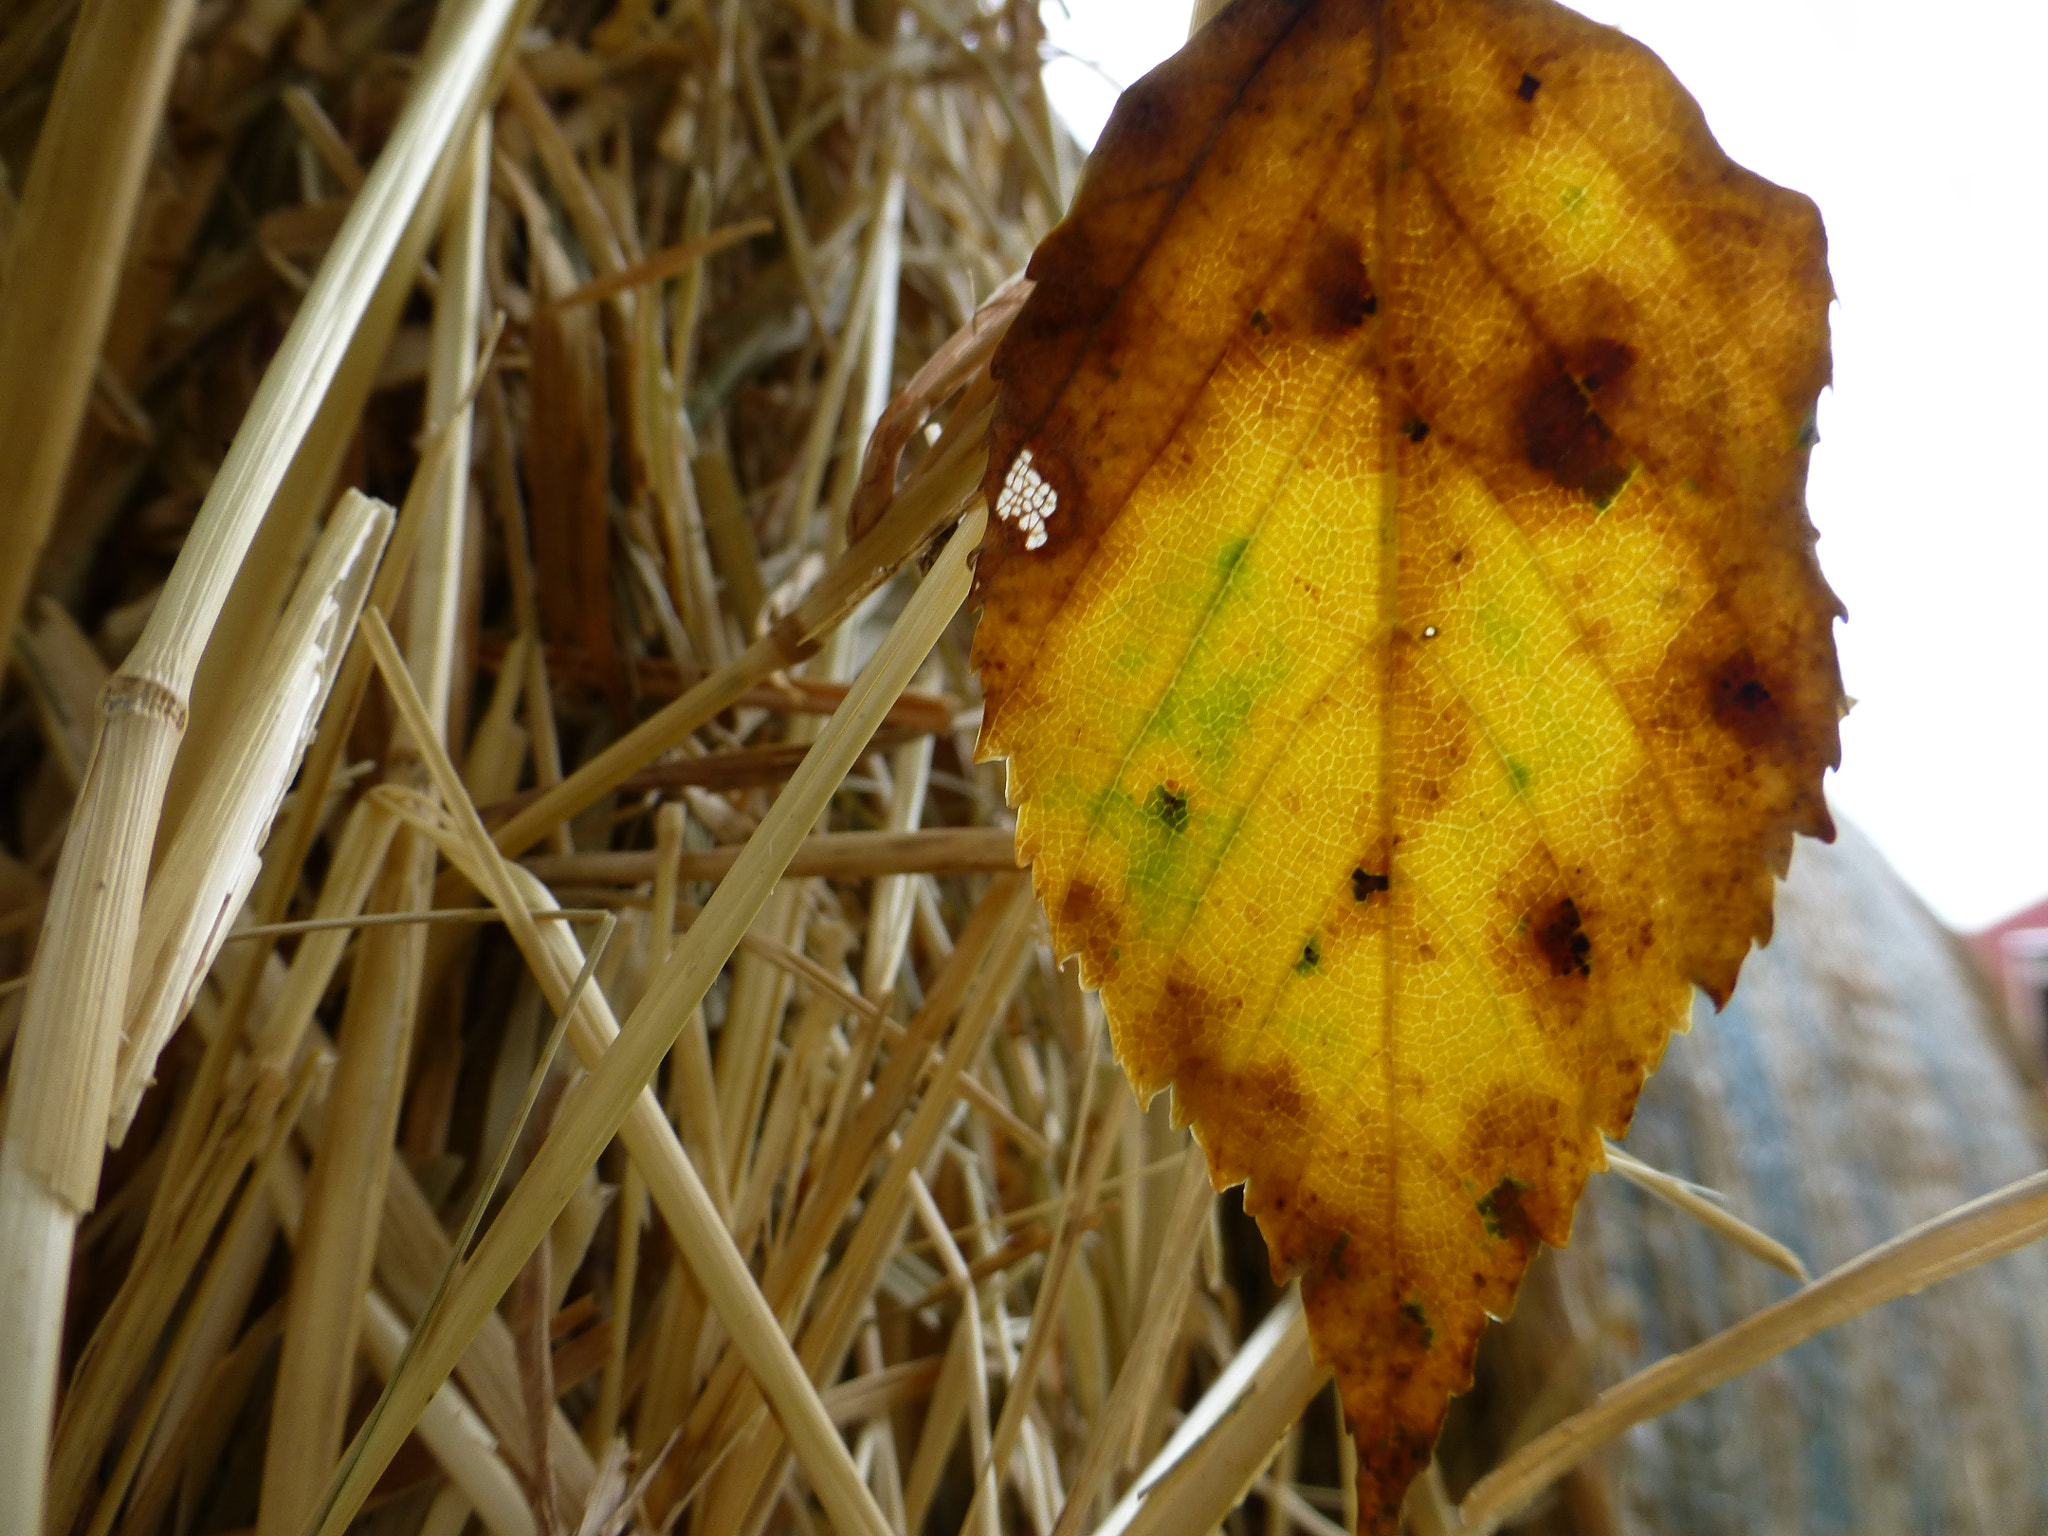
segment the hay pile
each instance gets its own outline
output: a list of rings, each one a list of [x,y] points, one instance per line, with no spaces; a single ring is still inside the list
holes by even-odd
[[[63,1328],[47,1530],[295,1533],[317,1514],[350,1435],[421,1413],[377,1401],[440,1286],[452,1317],[502,1234],[517,1275],[451,1373],[415,1352],[425,1417],[350,1502],[380,1531],[794,1530],[1091,1530],[1273,1299],[1259,1268],[1225,1262],[1221,1208],[1164,1103],[1140,1114],[1109,1055],[1099,1008],[1050,957],[1011,848],[1000,769],[972,762],[977,704],[957,547],[922,577],[914,560],[978,486],[985,393],[954,404],[1006,315],[974,323],[1065,204],[1080,158],[1045,103],[1035,7],[960,0],[621,0],[620,4],[90,3],[32,0],[0,26],[0,149],[13,254],[0,329],[0,434],[25,468],[0,516],[0,629],[20,628],[0,712],[0,1015],[16,1092],[6,1136],[45,1251],[86,1211],[38,1316]],[[636,1008],[651,1022],[652,1095],[530,1207],[542,1138],[571,1131],[580,1078]],[[1285,1502],[1314,1529],[1340,1513],[1336,1433],[1325,1409],[1287,1451]],[[164,807],[98,851],[115,876],[66,889],[59,850],[93,798],[146,807]],[[141,934],[119,954],[66,952],[43,998],[24,985],[36,937],[107,928],[126,888]],[[162,729],[131,755],[115,717],[89,775],[103,691]],[[950,362],[905,395],[862,482],[862,451],[889,403],[953,337]],[[32,1465],[37,1405],[24,1390],[0,1469]],[[900,680],[824,725],[877,652]],[[31,1528],[26,1484],[0,1491],[6,1531]],[[464,1272],[451,1259],[473,1213],[490,1233]],[[96,1019],[114,1059],[72,1060]]]
[[[12,636],[0,703],[0,1536],[602,1533],[1333,1532],[1346,1520],[1349,1451],[1291,1295],[1163,1102],[1140,1112],[1109,1054],[1101,1009],[1047,950],[994,767],[976,764],[968,561],[982,530],[989,355],[1024,291],[1013,279],[1070,194],[1080,158],[1046,107],[1036,6],[1000,0],[16,0],[0,37],[0,632]],[[1410,1503],[1417,1532],[1491,1531],[1607,1438],[1815,1331],[2048,1231],[2048,1185],[2037,1175],[1650,1369],[1543,1435],[1493,1435],[1459,1510],[1434,1471]],[[1697,1193],[1638,1165],[1628,1175],[1770,1263],[1797,1261]]]

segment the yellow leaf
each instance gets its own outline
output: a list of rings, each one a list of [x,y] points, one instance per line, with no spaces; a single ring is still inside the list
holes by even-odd
[[[1690,99],[1648,50],[1545,0],[1240,0],[1123,99],[1068,216],[1033,258],[1035,289],[1000,351],[976,656],[987,696],[983,754],[1009,758],[1009,790],[1056,940],[1104,995],[1120,1056],[1141,1096],[1171,1085],[1222,1183],[1243,1180],[1278,1270],[1301,1273],[1317,1351],[1335,1366],[1359,1442],[1366,1526],[1388,1530],[1469,1368],[1487,1314],[1504,1315],[1538,1240],[1562,1244],[1603,1133],[1619,1135],[1696,982],[1724,999],[1752,939],[1768,938],[1772,885],[1796,831],[1832,835],[1821,787],[1844,704],[1803,491],[1816,398],[1828,375],[1824,234],[1813,206],[1728,162]]]

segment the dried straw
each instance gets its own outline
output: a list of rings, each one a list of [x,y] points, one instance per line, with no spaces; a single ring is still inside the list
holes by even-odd
[[[450,13],[442,47],[427,61],[393,140],[356,201],[259,390],[137,646],[103,692],[98,740],[73,812],[29,986],[11,1076],[11,1109],[0,1151],[0,1251],[21,1267],[0,1311],[0,1350],[21,1363],[24,1389],[0,1406],[0,1503],[12,1530],[38,1530],[65,1282],[74,1226],[95,1197],[147,860],[199,657],[245,551],[307,428],[397,245],[462,123],[479,105],[485,80],[516,9],[513,0],[474,0]]]
[[[1018,273],[1071,190],[1080,160],[1044,101],[1037,7],[1008,0],[465,0],[377,5],[33,0],[0,26],[0,160],[30,153],[0,304],[0,439],[24,468],[0,504],[0,622],[17,625],[0,721],[0,1034],[11,1097],[0,1139],[0,1339],[19,1387],[0,1406],[0,1536],[376,1530],[388,1536],[578,1532],[1171,1532],[1223,1528],[1327,1531],[1342,1513],[1347,1450],[1300,1317],[1166,1104],[1137,1106],[1112,1062],[1100,1008],[1045,945],[996,766],[972,761],[979,692],[967,662],[994,348],[1031,287]],[[1624,1426],[1851,1313],[2024,1241],[2042,1224],[2033,1187],[1926,1229],[1636,1381],[1512,1455],[1464,1501],[1418,1496],[1417,1529],[1488,1529]],[[1693,1189],[1614,1153],[1613,1166],[1773,1264],[1797,1260]]]

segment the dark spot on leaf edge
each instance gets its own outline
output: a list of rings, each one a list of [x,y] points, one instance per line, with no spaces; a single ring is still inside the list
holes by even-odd
[[[1536,1228],[1524,1207],[1523,1198],[1529,1186],[1511,1176],[1505,1176],[1475,1204],[1490,1236],[1515,1243],[1526,1250],[1533,1250],[1540,1240]]]
[[[1710,680],[1712,714],[1717,722],[1754,750],[1784,739],[1787,724],[1773,691],[1760,671],[1752,654],[1745,648],[1715,671]]]

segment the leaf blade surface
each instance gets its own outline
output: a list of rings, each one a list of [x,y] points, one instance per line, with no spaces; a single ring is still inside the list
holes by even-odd
[[[1752,939],[1768,938],[1771,888],[1796,832],[1831,833],[1820,785],[1843,704],[1803,489],[1815,399],[1828,374],[1825,243],[1812,205],[1728,163],[1686,93],[1640,45],[1542,0],[1241,0],[1120,103],[1068,217],[1033,258],[1034,291],[1000,350],[976,655],[987,701],[982,753],[1007,758],[1019,836],[1060,945],[1103,992],[1120,1057],[1142,1095],[1172,1084],[1222,1183],[1243,1179],[1278,1269],[1301,1273],[1318,1351],[1335,1366],[1361,1445],[1362,1509],[1385,1526],[1428,1451],[1488,1315],[1503,1315],[1538,1240],[1560,1243],[1603,1133],[1618,1136],[1696,981],[1725,997]]]

